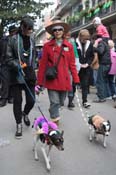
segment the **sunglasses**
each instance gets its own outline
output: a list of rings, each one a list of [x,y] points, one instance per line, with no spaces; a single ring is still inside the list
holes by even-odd
[[[56,29],[58,28],[54,29],[53,28],[53,32],[62,31],[64,30],[62,28]]]
[[[27,27],[27,30],[33,30],[33,28],[31,27]]]

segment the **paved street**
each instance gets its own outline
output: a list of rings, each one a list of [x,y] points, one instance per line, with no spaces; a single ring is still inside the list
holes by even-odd
[[[15,124],[13,116],[12,108],[12,104],[8,104],[8,105],[0,109],[0,138],[8,139],[10,142],[10,144],[0,148],[0,174],[3,175],[48,175],[46,174],[55,175],[66,175],[64,174],[71,175],[116,175],[116,114],[116,110],[114,107],[113,109],[114,103],[112,100],[107,100],[107,102],[98,104],[92,102],[95,97],[95,90],[91,89],[91,93],[88,98],[91,103],[92,103],[92,107],[88,110],[88,114],[92,114],[99,113],[104,116],[111,121],[112,126],[111,133],[107,141],[107,149],[103,148],[102,143],[102,139],[103,138],[99,137],[99,141],[90,143],[88,137],[89,130],[85,120],[87,116],[82,117],[78,106],[72,111],[67,109],[67,100],[66,100],[64,109],[61,112],[61,117],[60,130],[64,130],[64,146],[65,150],[63,152],[59,152],[55,147],[51,152],[51,171],[48,173],[46,170],[44,160],[40,149],[38,149],[39,155],[39,161],[35,161],[34,158],[32,148],[33,142],[33,138],[32,127],[28,128],[23,125],[23,138],[20,140],[16,140],[14,136],[15,132]],[[39,104],[44,114],[49,118],[48,107],[49,109],[49,104],[46,91],[45,90],[43,95],[42,93],[39,98]],[[41,115],[38,109],[36,104],[30,114],[31,123],[35,118]],[[79,91],[79,96],[81,100],[81,95]]]

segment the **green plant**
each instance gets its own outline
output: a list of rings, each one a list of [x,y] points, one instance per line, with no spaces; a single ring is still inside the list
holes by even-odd
[[[110,8],[108,7],[112,6],[113,1],[111,0],[110,0],[105,3],[104,4],[102,8],[105,9]]]

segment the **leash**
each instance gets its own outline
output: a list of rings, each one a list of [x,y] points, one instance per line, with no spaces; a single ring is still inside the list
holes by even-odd
[[[88,118],[91,116],[89,115],[87,110],[85,111],[83,110],[79,97],[77,87],[76,89],[76,96],[75,94],[77,102],[81,113],[81,115],[83,118],[87,126],[89,127],[88,120]]]
[[[19,74],[19,78],[21,78],[23,80],[24,84],[28,91],[34,102],[37,104],[37,102],[40,102],[36,99],[35,98],[31,91],[24,78],[25,75],[21,66],[22,65],[19,65],[18,74]],[[47,123],[48,123],[48,120],[46,118],[39,105],[37,105],[38,108],[40,112],[44,118]]]
[[[18,55],[19,61],[20,63],[18,68],[19,78],[21,78],[25,85],[25,86],[27,89],[30,95],[35,103],[37,102],[37,98],[36,100],[32,93],[26,82],[24,78],[25,74],[20,64],[21,64],[20,50],[20,43],[19,45],[20,41],[20,37],[18,34]],[[42,111],[39,105],[37,106],[40,112],[44,118],[47,123],[48,123],[48,121]],[[32,58],[32,52],[31,50],[30,60],[30,64],[31,64]],[[30,51],[31,49],[32,51],[32,42],[30,39],[31,45]]]
[[[89,123],[88,122],[88,118],[89,120],[90,116],[93,116],[89,114],[88,111],[89,110],[86,110],[84,111],[80,101],[77,88],[76,89],[76,96],[75,94],[77,102],[81,113],[81,115],[83,118],[87,126],[90,127]],[[99,114],[101,112],[96,112]]]

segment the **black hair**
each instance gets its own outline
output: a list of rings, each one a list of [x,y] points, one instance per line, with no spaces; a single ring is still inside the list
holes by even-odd
[[[29,17],[24,17],[21,21],[20,25],[22,26],[23,25],[26,29],[27,27],[33,29],[33,24],[34,26],[33,20]]]

